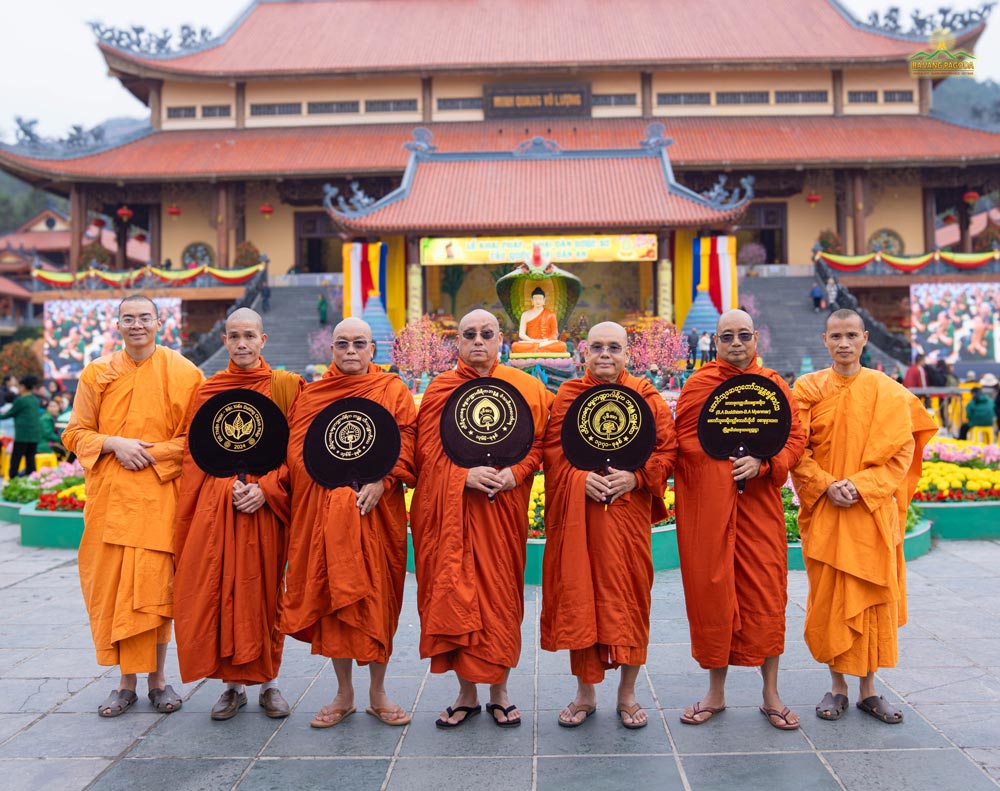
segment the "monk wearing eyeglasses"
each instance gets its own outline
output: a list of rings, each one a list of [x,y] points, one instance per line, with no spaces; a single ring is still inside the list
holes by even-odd
[[[402,485],[415,483],[413,459],[417,415],[411,394],[398,375],[386,372],[372,362],[375,351],[370,325],[358,318],[347,318],[335,326],[331,345],[332,363],[320,380],[307,384],[289,414],[289,450],[286,461],[290,475],[292,496],[286,589],[279,617],[279,629],[311,645],[312,653],[331,657],[337,680],[337,695],[309,722],[313,728],[328,728],[339,724],[356,710],[352,677],[353,663],[369,666],[369,704],[365,711],[386,726],[403,726],[410,722],[410,715],[386,694],[385,679],[402,605],[406,560],[406,509]],[[365,398],[380,404],[395,418],[400,430],[400,455],[386,478],[359,486],[357,491],[346,485],[331,490],[314,481],[306,469],[302,448],[311,423],[329,404],[344,398]]]
[[[690,725],[701,725],[726,708],[725,685],[729,665],[761,667],[763,682],[761,711],[775,729],[792,730],[799,727],[798,717],[782,704],[777,685],[779,658],[783,652],[787,595],[787,542],[781,488],[805,447],[805,437],[794,408],[790,433],[783,449],[767,461],[750,456],[716,460],[703,450],[698,437],[698,423],[703,404],[717,387],[736,376],[754,374],[768,378],[778,386],[792,405],[791,393],[780,374],[757,363],[757,335],[750,314],[733,309],[720,316],[715,336],[719,358],[701,367],[685,383],[675,411],[680,450],[675,474],[678,548],[694,659],[709,672],[709,690],[703,698],[685,710],[680,721]],[[735,482],[745,481],[745,490],[739,494]]]
[[[85,471],[87,496],[78,562],[83,597],[87,607],[98,664],[120,667],[121,679],[97,710],[100,717],[118,717],[136,702],[137,673],[148,673],[148,698],[159,712],[170,713],[181,709],[182,699],[166,681],[164,668],[167,646],[172,636],[174,555],[174,522],[189,409],[204,378],[199,369],[179,354],[155,343],[161,324],[156,305],[142,294],[124,298],[118,308],[118,324],[125,348],[91,362],[81,374],[69,424],[62,437],[66,447],[76,454]]]
[[[507,694],[507,677],[520,658],[527,529],[527,510],[533,476],[541,463],[543,438],[552,397],[539,380],[515,368],[498,364],[502,337],[496,317],[483,309],[464,315],[459,324],[457,368],[438,375],[427,389],[420,406],[416,457],[419,479],[410,508],[421,623],[420,655],[431,659],[432,673],[456,672],[460,695],[435,723],[441,728],[454,728],[482,711],[476,684],[490,684],[489,711],[498,727],[520,726],[520,713]],[[458,386],[478,377],[496,377],[514,385],[528,403],[534,422],[534,441],[530,452],[520,463],[500,469],[491,466],[459,467],[445,453],[439,431],[446,400]]]

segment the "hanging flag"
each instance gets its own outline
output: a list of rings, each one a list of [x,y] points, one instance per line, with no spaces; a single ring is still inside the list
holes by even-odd
[[[718,236],[700,240],[709,248],[708,259],[709,294],[713,303],[720,314],[737,307],[736,300],[736,258],[735,251],[736,239],[732,236]]]
[[[369,297],[376,296],[380,298],[385,308],[387,244],[379,242],[373,243],[346,243],[343,247],[343,316],[360,318]]]

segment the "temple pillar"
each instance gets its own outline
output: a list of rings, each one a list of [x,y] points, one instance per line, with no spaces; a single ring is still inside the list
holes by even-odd
[[[844,107],[843,76],[843,71],[839,69],[835,69],[832,73],[832,92],[833,116],[842,116]]]
[[[848,248],[847,231],[848,201],[848,184],[846,174],[843,170],[836,170],[834,174],[835,212],[835,230],[845,253]]]
[[[864,196],[865,188],[865,175],[863,171],[855,171],[851,176],[851,192],[853,231],[853,255],[863,255],[866,251],[865,206]]]
[[[935,220],[936,218],[936,197],[935,190],[931,188],[922,188],[922,221],[924,248],[924,252],[931,252],[936,246]]]
[[[410,324],[419,321],[424,312],[424,300],[423,273],[419,258],[419,241],[414,237],[407,237],[405,242],[406,254],[406,322]]]
[[[149,256],[154,265],[158,266],[162,266],[161,254],[162,236],[162,204],[149,205],[148,234],[149,232]]]
[[[433,100],[432,77],[423,77],[421,81],[422,93],[421,110],[422,108],[422,121],[425,123],[431,123],[433,120]]]
[[[217,256],[217,266],[221,268],[230,268],[229,240],[231,205],[230,189],[228,184],[218,184],[216,192],[216,220],[217,242],[216,248]]]
[[[657,307],[656,314],[658,318],[674,322],[674,309],[672,297],[673,291],[673,262],[667,257],[668,249],[664,247],[660,249],[656,270]]]
[[[970,206],[963,200],[959,200],[957,205],[958,221],[960,233],[960,252],[965,253],[972,253],[972,239],[970,231]]]
[[[162,128],[162,80],[157,80],[152,83],[150,87],[149,98],[150,124],[152,129],[158,131]]]
[[[932,107],[932,99],[933,87],[930,78],[920,78],[918,81],[918,93],[919,111],[921,115],[928,115]]]
[[[233,192],[233,207],[235,231],[235,244],[238,246],[246,241],[246,186],[245,182],[240,182],[234,185]]]
[[[246,82],[237,82],[235,85],[235,127],[239,129],[245,128],[246,116]]]
[[[75,273],[79,270],[82,246],[82,235],[87,226],[86,209],[85,188],[78,184],[72,184],[70,190],[69,200],[70,220],[70,243],[69,260],[70,270]]]
[[[641,109],[643,118],[652,118],[653,114],[652,77],[651,72],[641,72]]]

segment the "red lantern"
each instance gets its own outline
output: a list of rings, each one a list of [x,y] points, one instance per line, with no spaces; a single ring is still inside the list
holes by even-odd
[[[260,206],[259,211],[263,215],[265,220],[269,220],[271,216],[274,212],[274,207],[268,203],[265,203]]]
[[[176,220],[182,213],[181,208],[175,204],[171,204],[171,205],[167,207],[166,212],[170,216],[171,220]]]
[[[100,217],[96,217],[92,222],[93,225],[99,229],[105,227],[106,223],[104,219]]]
[[[123,205],[117,210],[116,214],[123,222],[128,223],[134,215],[134,212],[127,205]]]
[[[980,197],[979,193],[973,190],[970,190],[963,194],[962,200],[971,208],[976,204]]]
[[[133,239],[137,242],[142,243],[146,241],[147,237],[145,233],[140,232],[134,235]]]
[[[816,204],[817,204],[821,201],[821,197],[818,193],[811,191],[805,197],[806,202],[808,203],[810,208],[815,208]]]
[[[943,219],[944,224],[952,224],[957,223],[958,219],[954,214],[947,214]]]

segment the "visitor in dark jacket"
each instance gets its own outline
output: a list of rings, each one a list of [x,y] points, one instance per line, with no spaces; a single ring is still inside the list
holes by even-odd
[[[27,475],[35,472],[35,456],[37,445],[41,438],[40,411],[39,399],[31,392],[39,382],[36,376],[29,374],[22,378],[19,384],[19,395],[10,406],[0,412],[0,417],[8,417],[14,419],[14,437],[9,470],[9,477],[13,478],[20,474]],[[23,459],[25,468],[22,474],[18,472]]]

